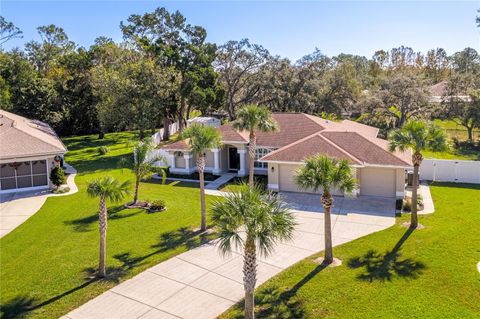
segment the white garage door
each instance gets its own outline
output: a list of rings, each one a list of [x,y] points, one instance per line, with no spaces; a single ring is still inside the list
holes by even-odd
[[[297,164],[279,164],[279,191],[297,192],[301,192],[314,193],[313,190],[309,190],[305,191],[299,189],[296,184],[294,178],[296,170],[301,166]],[[332,195],[343,196],[343,193],[338,190],[332,190]]]
[[[380,196],[387,197],[395,197],[395,169],[379,168],[360,168],[360,195]]]

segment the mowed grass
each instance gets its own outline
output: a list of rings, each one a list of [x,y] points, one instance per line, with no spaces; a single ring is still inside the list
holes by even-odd
[[[431,188],[437,211],[432,215],[420,217],[420,221],[426,228],[422,230],[410,231],[399,225],[410,217],[400,217],[396,225],[386,230],[358,239],[334,249],[334,255],[344,261],[342,266],[334,268],[324,268],[313,262],[318,254],[304,260],[283,272],[260,287],[256,293],[256,310],[258,318],[463,318],[480,318],[480,274],[475,266],[480,260],[480,185],[435,184]],[[220,318],[243,318],[242,305],[238,304]]]
[[[455,148],[451,142],[447,150],[443,152],[433,152],[427,151],[423,152],[424,158],[448,159],[471,160],[480,160],[480,152],[475,150],[470,150],[462,148]],[[450,140],[453,139],[457,139],[460,141],[466,141],[468,137],[467,133],[466,128],[458,124],[451,120],[435,120],[434,123],[439,126],[443,128],[446,132]],[[480,130],[477,129],[473,131],[473,136],[474,140],[480,140]]]
[[[98,264],[99,237],[98,230],[98,199],[89,198],[85,192],[88,181],[105,176],[112,176],[121,180],[134,179],[129,170],[118,168],[118,162],[122,157],[131,156],[131,140],[136,136],[132,133],[107,134],[105,140],[98,140],[96,136],[66,138],[65,142],[70,151],[65,160],[80,170],[75,180],[80,192],[69,196],[48,198],[41,210],[12,232],[0,240],[0,255],[1,259],[0,282],[1,318],[58,318],[124,280],[158,263],[199,244],[207,239],[193,232],[200,224],[200,209],[199,192],[195,185],[176,183],[165,185],[153,182],[141,183],[140,199],[164,199],[168,210],[164,212],[150,214],[138,209],[124,209],[122,204],[131,200],[130,195],[123,203],[109,205],[109,220],[107,234],[107,266],[111,274],[108,280],[97,281],[92,275]],[[103,144],[110,149],[107,155],[99,156],[96,148]],[[207,196],[208,203],[213,199]]]

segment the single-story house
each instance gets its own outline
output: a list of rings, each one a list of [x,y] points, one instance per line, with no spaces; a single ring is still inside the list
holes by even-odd
[[[377,128],[346,120],[336,122],[301,113],[273,113],[273,117],[280,130],[270,133],[257,132],[257,148],[254,166],[255,174],[268,175],[268,188],[275,191],[301,192],[294,181],[295,172],[302,164],[305,158],[317,154],[322,154],[335,158],[348,160],[355,173],[358,183],[357,195],[364,195],[403,198],[405,191],[405,178],[406,170],[412,167],[410,152],[389,152],[387,141],[377,137],[378,132]],[[229,122],[218,128],[222,135],[223,145],[219,148],[213,149],[206,152],[206,171],[218,175],[227,172],[234,172],[241,176],[248,175],[248,150],[249,136],[248,132],[235,130]],[[187,141],[181,140],[161,147],[168,155],[168,163],[171,171],[175,173],[190,174],[196,170],[195,159],[189,150]],[[335,191],[335,195],[342,195],[339,191]]]
[[[0,109],[0,193],[13,192],[22,190],[34,190],[47,189],[52,187],[49,176],[51,169],[56,165],[61,165],[64,155],[68,150],[49,125],[42,122],[25,118]]]

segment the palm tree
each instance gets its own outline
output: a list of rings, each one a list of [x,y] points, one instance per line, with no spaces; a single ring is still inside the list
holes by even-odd
[[[256,282],[257,260],[257,249],[260,255],[266,256],[272,253],[277,242],[292,239],[295,224],[295,218],[286,205],[277,195],[271,192],[262,192],[260,185],[254,185],[251,189],[248,184],[243,184],[238,192],[229,193],[224,200],[218,200],[213,204],[212,213],[212,220],[219,229],[219,250],[224,254],[231,253],[233,246],[244,249],[243,279],[245,292],[245,318],[254,319],[254,291]]]
[[[315,155],[305,160],[305,164],[296,172],[295,180],[298,186],[304,190],[322,191],[321,200],[324,210],[324,226],[325,252],[324,263],[329,264],[333,262],[332,234],[331,229],[331,214],[330,210],[333,205],[334,200],[331,194],[332,189],[338,189],[346,193],[351,193],[356,186],[356,181],[352,174],[352,171],[347,160],[338,160],[322,155]]]
[[[409,121],[401,128],[393,131],[388,135],[389,143],[389,148],[392,152],[396,150],[405,151],[412,148],[412,161],[414,169],[412,197],[411,214],[411,219],[410,228],[417,228],[418,224],[417,209],[417,198],[419,175],[419,167],[423,159],[422,151],[426,150],[437,151],[442,151],[446,149],[447,145],[445,132],[440,128],[432,124],[421,121]]]
[[[117,202],[124,198],[124,196],[128,193],[128,189],[130,185],[130,181],[126,181],[122,183],[112,177],[108,176],[101,179],[97,179],[89,183],[87,188],[87,192],[90,197],[95,197],[100,199],[99,210],[99,220],[100,242],[99,267],[98,272],[98,277],[105,277],[106,273],[105,258],[106,260],[106,242],[107,220],[107,206],[106,201]]]
[[[236,119],[233,123],[233,128],[240,131],[246,130],[249,131],[249,183],[250,187],[253,187],[254,181],[254,162],[256,154],[256,131],[265,132],[272,132],[278,129],[277,123],[273,119],[270,112],[266,107],[250,104],[241,108],[236,115]]]
[[[161,161],[165,162],[166,160],[163,156],[151,155],[155,148],[155,147],[152,143],[142,142],[135,142],[133,149],[133,160],[129,160],[125,158],[120,161],[120,166],[130,166],[131,169],[135,176],[135,187],[134,196],[133,200],[132,205],[137,204],[139,191],[140,181],[149,176],[153,173],[158,173],[162,175],[162,183],[164,183],[166,178],[166,174],[165,169],[155,166],[155,162]]]
[[[197,157],[197,168],[200,179],[200,189],[201,211],[201,231],[206,231],[206,206],[205,201],[204,180],[205,158],[205,154],[206,150],[219,147],[221,144],[221,134],[216,128],[209,126],[205,126],[198,124],[193,124],[186,129],[183,134],[183,137],[188,139],[189,150]]]

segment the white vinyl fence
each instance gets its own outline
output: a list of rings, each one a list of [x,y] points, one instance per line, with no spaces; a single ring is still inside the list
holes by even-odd
[[[423,180],[468,183],[476,183],[480,184],[480,161],[452,160],[428,159],[424,159],[420,167],[420,179]]]
[[[152,143],[159,144],[162,140],[164,132],[164,128],[161,128],[158,132],[151,136]],[[179,127],[179,123],[177,122],[170,124],[169,127],[170,135],[172,135],[176,133],[178,131]]]
[[[159,149],[154,149],[147,154],[147,159],[158,158],[163,158],[163,160],[159,161],[158,161],[154,164],[157,166],[169,166],[169,161],[168,154],[165,150]]]

